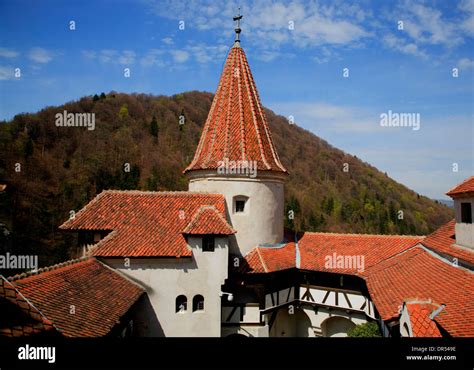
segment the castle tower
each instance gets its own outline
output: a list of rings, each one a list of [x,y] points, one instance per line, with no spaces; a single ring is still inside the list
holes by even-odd
[[[456,244],[462,247],[474,249],[474,224],[473,220],[474,200],[474,175],[450,190],[447,194],[449,196],[453,199],[455,212],[455,238]]]
[[[239,40],[240,28],[238,23],[236,30],[236,40],[228,55],[194,158],[185,171],[189,179],[189,191],[220,193],[225,196],[229,219],[236,232],[230,245],[231,253],[245,255],[250,249],[259,244],[281,242],[283,238],[284,210],[284,182],[288,174],[280,161],[271,137],[270,131],[246,57]],[[233,18],[240,23],[240,15]]]

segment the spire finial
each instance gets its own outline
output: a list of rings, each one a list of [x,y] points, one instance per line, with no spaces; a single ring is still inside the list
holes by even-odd
[[[235,41],[234,46],[240,46],[240,35],[241,31],[240,24],[240,20],[241,20],[243,16],[240,13],[240,7],[238,7],[238,15],[233,17],[234,23],[235,21],[237,22],[237,26],[235,29],[236,37]]]

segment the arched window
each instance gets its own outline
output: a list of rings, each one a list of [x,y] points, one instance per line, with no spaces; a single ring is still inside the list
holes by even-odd
[[[201,295],[195,295],[193,299],[193,312],[198,311],[200,311],[204,310],[204,297]]]
[[[179,295],[176,299],[176,313],[182,313],[186,312],[187,308],[187,299],[185,295]]]

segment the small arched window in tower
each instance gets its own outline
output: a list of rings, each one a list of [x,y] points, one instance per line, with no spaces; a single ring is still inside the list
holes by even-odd
[[[204,297],[201,295],[195,295],[193,299],[193,312],[199,311],[203,311],[204,309]]]
[[[248,205],[248,197],[242,196],[235,196],[234,198],[233,207],[234,213],[242,214],[246,214],[247,213]]]
[[[186,312],[187,308],[187,299],[185,295],[179,295],[176,299],[176,313],[182,313]]]

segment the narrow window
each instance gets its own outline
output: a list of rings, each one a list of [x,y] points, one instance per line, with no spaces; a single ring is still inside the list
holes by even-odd
[[[185,295],[179,295],[176,299],[176,313],[182,313],[186,312],[187,308],[187,299]]]
[[[240,213],[244,212],[245,208],[245,201],[243,200],[237,200],[236,203],[235,210],[236,208],[236,213]]]
[[[193,312],[197,311],[201,311],[204,310],[204,297],[201,295],[195,295],[193,299]]]
[[[472,212],[471,203],[461,203],[461,222],[464,223],[472,223]]]
[[[235,213],[246,214],[248,210],[245,208],[248,208],[248,203],[247,205],[248,199],[248,197],[240,195],[241,196],[238,196],[234,197],[233,202],[233,212]]]
[[[204,235],[203,238],[202,243],[202,247],[204,252],[213,252],[215,249],[215,239],[213,235]]]

